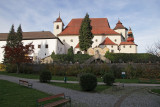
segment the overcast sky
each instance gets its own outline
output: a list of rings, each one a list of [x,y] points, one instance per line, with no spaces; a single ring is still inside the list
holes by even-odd
[[[69,23],[72,18],[84,18],[85,14],[88,13],[91,19],[92,18],[108,18],[109,23],[112,29],[113,28],[114,28],[119,18],[125,27],[129,28],[129,26],[131,27],[135,38],[135,42],[138,46],[138,53],[142,53],[146,52],[147,45],[148,46],[152,45],[160,39],[160,0],[0,0],[0,33],[8,33],[10,29],[12,24],[14,24],[16,30],[20,23],[22,25],[22,29],[24,32],[33,31],[49,31],[53,32],[53,23],[59,15],[59,11],[64,24],[66,25]]]

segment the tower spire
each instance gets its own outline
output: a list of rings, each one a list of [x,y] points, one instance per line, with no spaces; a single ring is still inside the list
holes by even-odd
[[[59,19],[60,17],[60,10],[59,12]]]

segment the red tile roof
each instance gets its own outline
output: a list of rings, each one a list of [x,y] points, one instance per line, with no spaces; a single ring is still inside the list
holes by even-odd
[[[118,45],[116,44],[107,37],[100,45]]]
[[[133,42],[121,42],[120,45],[137,45]]]
[[[75,48],[80,48],[79,43],[78,43]]]
[[[25,32],[21,33],[23,34],[23,40],[37,39],[54,39],[58,38],[53,35],[55,34],[53,34],[49,31],[42,31],[38,32]],[[8,33],[0,33],[0,41],[6,41],[8,37]]]
[[[116,32],[110,28],[107,18],[90,18],[91,22],[92,29],[92,33],[95,35],[118,35],[120,34]],[[65,35],[79,35],[79,30],[83,19],[81,18],[77,19],[72,19],[68,25],[66,27],[58,36]]]
[[[119,19],[118,22],[115,27],[114,30],[119,29],[128,29],[124,27],[120,21]]]

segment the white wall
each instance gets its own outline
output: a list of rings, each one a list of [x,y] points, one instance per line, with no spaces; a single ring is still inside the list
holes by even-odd
[[[121,48],[120,53],[137,53],[137,45],[120,45],[120,50]],[[124,48],[124,46],[125,46],[125,47]],[[131,46],[131,47],[130,48],[130,46]]]
[[[127,38],[127,30],[125,29],[117,29],[113,31],[116,31],[118,33],[122,34],[122,35],[126,40]]]
[[[66,36],[58,36],[61,41],[65,44],[65,52],[66,54],[68,50],[72,45],[73,49],[74,49],[79,42],[79,36],[77,35],[68,35]],[[121,35],[113,35],[115,36],[111,35],[104,36],[100,35],[95,35],[93,39],[91,40],[93,41],[92,48],[97,47],[95,46],[99,46],[99,44],[101,44],[107,37],[111,39],[114,43],[119,44],[120,44],[121,40]],[[116,43],[115,41],[116,39]]]
[[[55,53],[56,54],[64,54],[64,45],[61,44],[58,39],[37,39],[35,40],[25,40],[21,41],[25,44],[24,45],[28,44],[32,42],[32,45],[34,45],[34,53],[30,56],[37,56],[37,58],[41,59],[46,57],[52,54],[53,50]],[[3,53],[4,55],[3,50],[5,49],[0,48],[0,54],[1,52],[0,57],[0,63],[2,63],[3,59]],[[6,46],[6,42],[4,41],[0,41],[0,47],[4,46],[5,44]],[[41,48],[38,48],[38,45],[41,45]],[[48,45],[48,48],[44,47],[47,45]]]
[[[4,48],[1,48],[6,45],[6,41],[0,41],[0,63],[4,62],[3,61],[4,55]]]
[[[113,49],[114,52],[112,53],[119,53],[118,46],[119,45],[102,45],[99,47],[104,48],[106,47],[109,48],[109,52],[112,52]]]
[[[79,37],[76,35],[72,36],[72,35],[68,36],[59,36],[59,39],[63,42],[65,46],[65,51],[64,49],[65,53],[67,53],[69,48],[72,46],[73,48],[74,49],[79,42]]]

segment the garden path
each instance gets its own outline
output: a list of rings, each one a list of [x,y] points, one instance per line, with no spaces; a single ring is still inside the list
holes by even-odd
[[[105,92],[105,91],[101,93],[92,93],[77,91],[60,87],[55,86],[44,83],[40,83],[39,80],[33,79],[28,79],[10,76],[2,75],[0,75],[0,79],[7,80],[11,82],[18,83],[20,78],[21,79],[26,80],[32,83],[33,83],[33,88],[50,94],[54,94],[65,93],[65,95],[70,96],[76,107],[138,107],[136,106],[141,107],[150,107],[152,104],[152,107],[159,107],[160,105],[160,96],[148,93],[146,90],[143,90],[149,87],[143,87],[147,85],[146,84],[142,84],[142,86],[139,86],[139,84],[130,84],[132,86],[128,86],[130,85],[128,84],[125,84],[125,88],[126,89],[115,92],[109,90]],[[149,84],[146,86],[160,86],[160,85],[157,85]],[[78,104],[80,103],[81,105]]]

